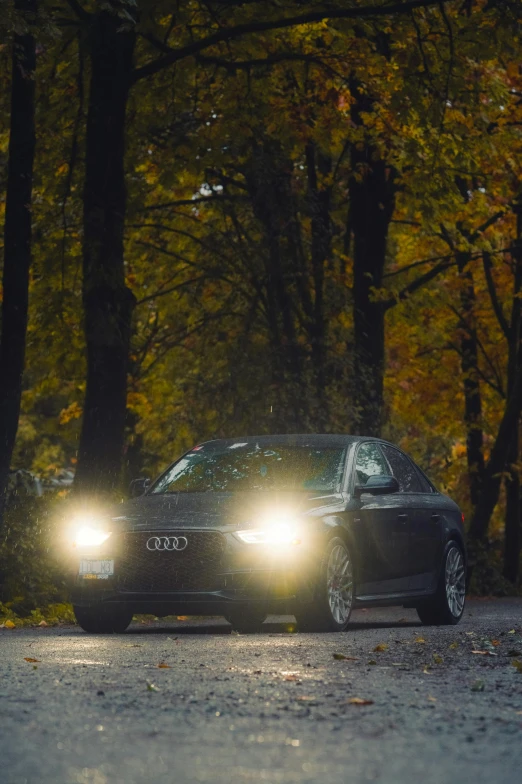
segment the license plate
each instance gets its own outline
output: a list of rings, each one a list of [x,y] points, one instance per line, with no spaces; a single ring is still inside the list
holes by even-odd
[[[79,576],[84,579],[107,579],[114,574],[114,559],[109,560],[81,560],[79,568]]]

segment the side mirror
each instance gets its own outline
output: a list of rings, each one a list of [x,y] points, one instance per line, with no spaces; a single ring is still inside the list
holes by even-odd
[[[374,495],[384,495],[398,492],[400,488],[398,483],[395,477],[388,475],[375,475],[369,477],[365,485],[356,485],[354,489],[354,496],[359,499],[363,493],[366,493]]]
[[[150,478],[139,478],[134,480],[130,484],[129,489],[129,493],[131,498],[135,498],[143,495],[151,484]]]

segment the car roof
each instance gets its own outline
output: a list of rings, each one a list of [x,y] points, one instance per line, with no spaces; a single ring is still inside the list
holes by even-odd
[[[344,447],[357,442],[369,440],[382,441],[382,439],[376,439],[371,437],[337,434],[276,434],[272,435],[265,435],[239,436],[232,438],[218,439],[202,442],[199,446],[208,446],[225,447],[234,444],[247,444],[272,445],[278,444],[291,446]]]

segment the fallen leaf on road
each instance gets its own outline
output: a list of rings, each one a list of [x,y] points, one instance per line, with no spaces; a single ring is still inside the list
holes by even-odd
[[[415,640],[416,643],[420,643],[422,644],[426,642],[425,639],[419,636]]]
[[[354,697],[348,700],[349,704],[359,705],[361,706],[366,705],[370,705],[374,704],[374,701],[357,697]]]
[[[508,634],[515,634],[515,629],[512,629],[508,631]]]
[[[498,656],[498,654],[488,650],[472,650],[471,653],[473,654],[491,656]]]
[[[449,645],[449,648],[454,650],[458,648],[459,646],[458,642],[454,642]]]
[[[44,620],[42,620],[38,625],[38,626],[43,628],[48,626],[47,622]]]
[[[336,660],[349,660],[353,661],[358,660],[358,657],[348,656],[341,653],[333,653],[333,658]]]
[[[301,679],[295,674],[287,674],[289,675],[285,675],[284,680],[287,681],[298,681]]]
[[[373,659],[372,659],[368,661],[368,665],[377,665],[377,661]]]
[[[510,663],[516,668],[517,672],[518,672],[522,674],[522,660],[519,660],[515,659]]]
[[[3,628],[9,629],[13,629],[15,628],[15,624],[10,620],[8,620],[3,624]]]
[[[433,655],[433,659],[436,664],[442,664],[444,660],[443,661],[443,657],[438,654],[434,653]]]
[[[147,690],[153,692],[157,692],[160,690],[152,683],[147,683]]]
[[[24,657],[24,660],[30,663],[36,663],[41,661],[37,659],[30,657]]]
[[[477,680],[471,685],[471,690],[475,692],[480,692],[484,691],[485,687],[485,684],[483,680]]]
[[[437,698],[429,694],[427,699],[432,702],[437,702]]]
[[[388,649],[388,645],[384,643],[378,643],[373,649],[374,652],[383,652],[387,650]]]
[[[430,665],[428,665],[423,669],[423,673],[429,675],[434,674],[430,672]]]
[[[502,643],[498,640],[495,639],[491,640],[491,644],[496,647],[500,646],[501,644]]]
[[[157,666],[158,668],[165,669],[171,668],[172,667],[165,662],[160,662]]]

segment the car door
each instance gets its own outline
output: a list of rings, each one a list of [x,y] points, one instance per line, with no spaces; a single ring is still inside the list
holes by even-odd
[[[409,546],[410,538],[406,516],[402,508],[401,494],[372,495],[363,491],[359,498],[355,501],[353,521],[357,545],[358,567],[358,596],[367,596],[386,593],[400,593],[408,589],[408,578]],[[390,469],[377,441],[367,441],[358,445],[354,462],[354,474],[352,478],[352,489],[355,485],[364,486],[371,475],[390,475]]]
[[[426,479],[407,455],[391,445],[382,444],[382,449],[391,469],[393,475],[397,480],[401,489],[410,538],[408,553],[409,590],[425,590],[432,584],[434,571],[438,563],[442,530],[441,515],[434,502],[435,494]]]

